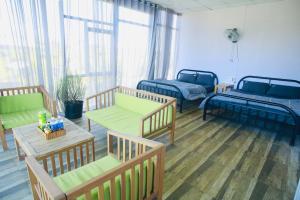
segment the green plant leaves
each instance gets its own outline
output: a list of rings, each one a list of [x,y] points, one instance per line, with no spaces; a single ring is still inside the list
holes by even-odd
[[[57,88],[57,92],[56,94],[59,101],[63,102],[82,101],[83,101],[85,93],[86,88],[83,82],[81,77],[77,75],[69,75],[67,76],[66,76],[59,81]]]

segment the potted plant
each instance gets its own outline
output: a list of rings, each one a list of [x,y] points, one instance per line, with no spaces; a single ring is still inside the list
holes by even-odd
[[[61,102],[64,107],[65,113],[65,117],[69,119],[76,119],[82,117],[83,105],[83,101],[85,93],[85,85],[84,85],[81,77],[77,75],[68,75],[61,79],[58,84],[57,89],[57,99]]]

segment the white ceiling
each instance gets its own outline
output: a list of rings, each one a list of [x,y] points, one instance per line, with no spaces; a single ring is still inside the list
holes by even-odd
[[[264,3],[274,2],[279,1],[283,1],[281,0],[150,0],[151,2],[159,4],[165,7],[170,8],[178,12],[185,13],[183,12],[194,11],[203,11],[219,9],[231,7],[235,7],[249,5]]]

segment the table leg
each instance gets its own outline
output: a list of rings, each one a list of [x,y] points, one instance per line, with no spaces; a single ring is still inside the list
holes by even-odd
[[[21,155],[20,151],[20,147],[18,141],[15,139],[14,138],[16,148],[17,154],[19,160],[24,160],[24,157],[26,156],[22,155]]]

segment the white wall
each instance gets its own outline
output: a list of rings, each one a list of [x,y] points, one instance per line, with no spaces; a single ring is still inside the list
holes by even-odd
[[[228,82],[234,78],[237,80],[245,75],[256,75],[276,77],[289,78],[300,80],[300,0],[286,0],[281,2],[261,4],[219,10],[200,12],[194,12],[184,13],[181,20],[181,28],[179,48],[179,58],[177,71],[183,68],[190,68],[214,71],[218,75],[220,80]],[[242,37],[238,44],[239,48],[239,61],[230,62],[230,55],[232,47],[232,43],[225,38],[224,33],[225,29],[236,27],[241,31]]]

